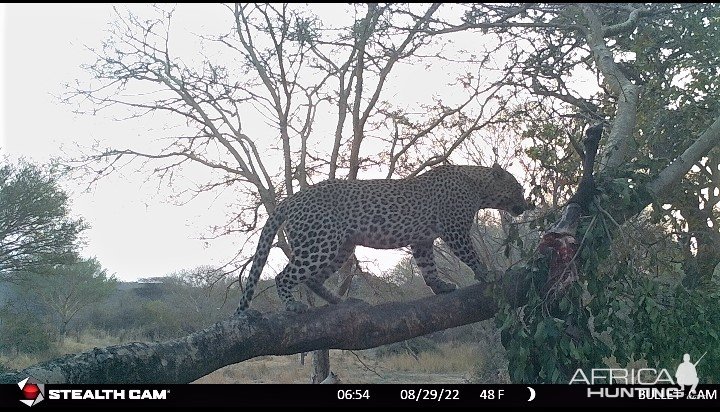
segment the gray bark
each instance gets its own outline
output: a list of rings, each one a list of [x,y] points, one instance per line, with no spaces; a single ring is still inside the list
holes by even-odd
[[[318,350],[313,352],[313,373],[311,377],[311,383],[318,384],[324,382],[326,378],[330,376],[330,367],[329,350]]]
[[[605,36],[618,30],[603,26],[593,6],[584,3],[580,7],[589,24],[586,35],[588,43],[599,70],[610,89],[617,99],[617,105],[611,129],[606,141],[599,167],[599,171],[611,170],[622,166],[635,149],[633,135],[636,129],[639,87],[631,82],[616,65],[612,51],[606,45]],[[624,23],[628,26],[635,25],[640,11],[631,13],[630,18]],[[625,31],[629,27],[624,27]]]

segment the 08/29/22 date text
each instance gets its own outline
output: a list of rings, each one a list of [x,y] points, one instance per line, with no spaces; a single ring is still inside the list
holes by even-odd
[[[400,400],[421,401],[445,401],[460,400],[460,394],[458,389],[402,389],[400,392]]]

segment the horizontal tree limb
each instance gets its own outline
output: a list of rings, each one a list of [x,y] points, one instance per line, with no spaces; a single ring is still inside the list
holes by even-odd
[[[492,318],[498,310],[494,293],[502,293],[518,307],[523,303],[527,285],[520,285],[517,279],[523,279],[521,271],[508,271],[496,288],[491,284],[475,284],[447,294],[432,296],[409,302],[392,302],[373,306],[360,301],[346,302],[338,305],[316,308],[302,314],[282,313],[261,314],[250,310],[245,318],[234,317],[182,338],[154,343],[131,343],[101,348],[74,355],[68,355],[33,366],[19,372],[0,375],[0,383],[15,383],[31,375],[42,383],[98,384],[188,383],[222,367],[263,355],[286,355],[321,349],[366,349]]]

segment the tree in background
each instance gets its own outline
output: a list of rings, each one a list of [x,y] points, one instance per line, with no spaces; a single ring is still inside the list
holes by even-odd
[[[75,258],[79,234],[87,227],[82,220],[69,217],[70,202],[68,196],[58,185],[57,177],[53,171],[22,161],[17,166],[0,159],[0,281],[13,281],[19,272],[32,270],[50,264],[60,264],[72,262]]]
[[[58,268],[62,271],[82,270],[83,265],[97,265],[95,261],[77,263],[77,251],[80,233],[88,227],[81,219],[70,217],[70,200],[66,192],[59,187],[57,175],[52,167],[39,166],[23,161],[13,164],[2,158],[0,162],[0,284],[0,341],[0,347],[18,352],[29,352],[44,351],[50,347],[55,331],[44,323],[44,316],[49,307],[43,307],[43,294],[58,293],[74,284],[70,276],[61,276],[56,278],[54,273],[43,273],[49,268]],[[60,320],[57,329],[63,332],[73,315],[69,305],[60,317],[68,320]],[[68,296],[69,301],[87,299],[89,291],[81,289],[78,296]]]
[[[95,258],[86,260],[79,260],[73,263],[43,266],[35,269],[35,271],[22,273],[22,279],[18,285],[23,295],[34,297],[43,311],[55,326],[60,336],[64,338],[68,330],[68,325],[84,310],[103,301],[115,291],[117,282],[113,275],[108,275]]]
[[[181,333],[190,333],[201,329],[227,316],[234,311],[235,299],[231,296],[229,287],[232,280],[227,277],[223,271],[211,266],[201,266],[175,272],[163,277],[153,279],[162,283],[164,293],[163,300],[167,307],[164,316],[177,318],[182,326]]]
[[[42,353],[50,348],[54,339],[55,331],[46,328],[38,313],[18,305],[16,301],[11,304],[5,304],[0,309],[0,349],[4,352],[12,352],[16,355],[20,353]]]

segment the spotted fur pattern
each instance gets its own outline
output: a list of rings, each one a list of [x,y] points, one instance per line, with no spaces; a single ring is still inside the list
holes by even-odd
[[[237,311],[242,312],[248,307],[275,236],[283,222],[291,250],[290,262],[276,277],[277,292],[289,311],[302,312],[307,309],[306,305],[293,299],[292,290],[303,281],[315,293],[331,304],[340,302],[340,298],[322,286],[325,280],[338,270],[358,245],[381,249],[390,249],[409,246],[426,283],[435,294],[452,292],[457,286],[438,277],[433,254],[433,241],[439,237],[444,241],[457,257],[471,268],[479,279],[483,279],[488,269],[478,258],[470,238],[470,228],[478,210],[482,208],[496,208],[518,215],[527,209],[522,187],[512,175],[497,165],[491,167],[446,165],[438,167],[418,176],[399,180],[329,180],[310,187],[282,201],[268,220],[261,234],[245,290]]]

